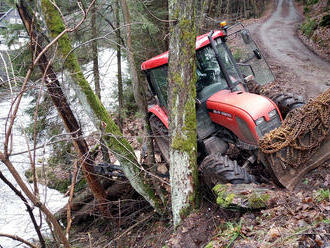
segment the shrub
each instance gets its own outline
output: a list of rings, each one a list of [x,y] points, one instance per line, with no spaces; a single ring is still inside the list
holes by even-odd
[[[301,30],[307,37],[311,37],[312,36],[314,31],[317,27],[317,22],[314,20],[308,19],[306,22],[301,25]]]
[[[322,17],[321,21],[319,25],[323,27],[330,26],[330,14],[323,16],[323,19]]]
[[[306,6],[305,8],[304,6],[304,14],[307,14],[310,10],[310,8]]]
[[[320,1],[318,0],[308,0],[307,5],[311,5],[316,4]]]

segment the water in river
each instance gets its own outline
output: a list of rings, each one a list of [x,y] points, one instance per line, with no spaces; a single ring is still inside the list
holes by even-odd
[[[17,235],[28,240],[38,237],[37,236],[24,205],[20,199],[0,180],[0,209],[2,210],[0,216],[0,233],[4,233],[13,235]],[[116,88],[116,58],[113,49],[106,49],[99,53],[99,59],[101,79],[102,101],[107,109],[112,109],[116,105],[116,101],[114,92]],[[20,129],[25,126],[30,120],[23,110],[29,106],[30,102],[30,98],[25,96],[21,104],[22,108],[18,115],[13,134],[13,154],[22,152],[27,150],[26,140]],[[64,206],[67,200],[58,191],[47,188],[39,184],[39,188],[42,201],[45,202],[49,209],[54,212]],[[0,150],[3,150],[3,145],[5,130],[5,125],[9,110],[11,105],[10,94],[1,92],[0,97]],[[23,153],[10,158],[19,174],[25,179],[24,172],[30,167],[29,158],[27,153]],[[78,115],[80,123],[84,124],[84,133],[87,134],[94,130],[90,125],[88,118],[84,115],[77,114],[83,112],[80,106],[76,105],[74,112]],[[6,238],[0,238],[0,248],[24,247],[19,242]],[[0,162],[0,170],[13,184],[17,186],[7,169],[5,165]],[[93,78],[91,74],[92,64],[88,63],[84,68],[85,75],[92,85]],[[47,149],[45,153],[42,149],[37,151],[38,155],[37,161],[41,161],[44,156],[48,156]],[[124,61],[122,65],[123,71],[127,71],[127,63]],[[48,229],[44,219],[42,228],[46,232]],[[33,213],[38,214],[38,210],[36,208]],[[32,184],[28,186],[32,189]]]
[[[7,185],[0,181],[0,207],[1,211],[0,218],[0,233],[15,235],[17,235],[26,239],[30,240],[37,237],[31,221],[24,205],[22,201],[11,191]],[[39,185],[41,200],[45,202],[49,209],[54,212],[66,204],[66,199],[58,191],[47,188],[43,185]],[[21,110],[18,115],[13,134],[13,154],[28,150],[27,149],[26,140],[20,131],[20,127],[24,126],[29,120],[28,116]],[[0,96],[0,124],[1,128],[0,133],[0,149],[3,150],[3,146],[5,127],[6,122],[11,103],[9,95],[3,96]],[[25,181],[24,171],[30,167],[29,159],[27,153],[17,155],[10,157],[16,169]],[[0,237],[0,247],[6,248],[19,247],[21,243],[10,239]],[[0,162],[0,170],[14,185],[18,187],[4,164]],[[30,98],[24,96],[21,106],[28,106]],[[48,229],[45,220],[43,220],[42,228],[45,232]],[[41,160],[43,151],[38,151],[38,159]],[[38,210],[34,208],[34,213],[38,216]],[[32,185],[28,184],[31,189],[32,189]]]

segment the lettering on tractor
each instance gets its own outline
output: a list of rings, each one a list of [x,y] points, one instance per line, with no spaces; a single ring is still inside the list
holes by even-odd
[[[303,98],[284,93],[270,94],[268,97],[258,94],[259,89],[249,93],[248,84],[253,85],[255,90],[261,86],[274,81],[274,77],[268,65],[247,29],[241,24],[236,24],[230,27],[223,23],[220,30],[212,31],[196,38],[197,76],[196,88],[197,92],[196,106],[197,118],[198,152],[198,160],[200,172],[205,182],[211,187],[218,183],[231,183],[235,184],[257,182],[270,177],[269,165],[264,162],[258,161],[259,141],[264,135],[281,126],[284,117],[293,109],[301,107],[304,103]],[[169,147],[167,107],[167,89],[168,51],[142,63],[141,68],[146,73],[149,89],[152,95],[149,107],[150,122],[155,142],[159,148],[165,161],[169,163]]]

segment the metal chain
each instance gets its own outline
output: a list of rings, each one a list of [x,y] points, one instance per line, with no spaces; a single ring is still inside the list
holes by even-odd
[[[260,151],[266,156],[270,157],[272,160],[276,158],[281,159],[283,168],[284,166],[289,165],[295,168],[310,159],[312,156],[319,148],[322,143],[328,136],[330,131],[330,89],[329,89],[300,108],[290,112],[280,127],[267,134],[259,141]]]

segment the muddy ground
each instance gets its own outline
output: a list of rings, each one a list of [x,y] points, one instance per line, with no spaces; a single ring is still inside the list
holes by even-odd
[[[323,92],[330,87],[330,64],[319,57],[302,43],[297,34],[298,25],[303,21],[303,16],[297,11],[293,0],[276,0],[277,4],[272,13],[266,20],[250,26],[250,30],[265,54],[270,65],[275,74],[277,79],[281,86],[286,88],[292,92],[300,93],[308,99],[316,96]]]
[[[281,189],[274,185],[267,185],[274,192],[275,196],[270,205],[259,211],[249,211],[227,210],[216,205],[212,195],[204,195],[201,208],[189,216],[179,228],[174,232],[169,218],[161,219],[146,206],[144,210],[134,221],[135,225],[115,232],[108,224],[97,219],[89,224],[98,228],[82,228],[80,233],[75,236],[76,244],[91,244],[95,247],[169,247],[177,248],[212,247],[262,248],[267,247],[318,247],[323,248],[330,247],[330,201],[329,197],[330,179],[329,161],[301,179],[295,190],[291,191]],[[267,11],[265,16],[258,20],[247,21],[248,27],[265,55],[276,77],[275,85],[289,92],[301,94],[307,99],[314,97],[330,87],[330,64],[324,61],[317,56],[302,43],[297,35],[297,28],[303,17],[296,9],[292,0],[275,0],[273,6]]]

